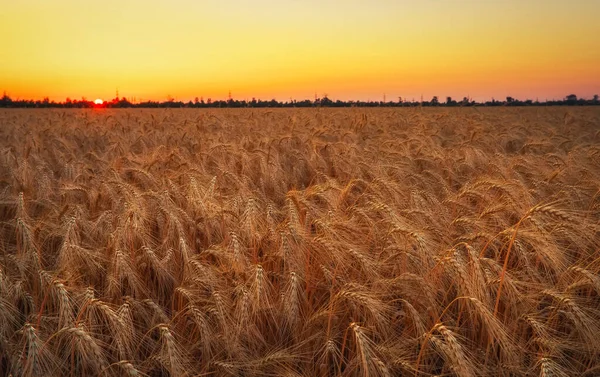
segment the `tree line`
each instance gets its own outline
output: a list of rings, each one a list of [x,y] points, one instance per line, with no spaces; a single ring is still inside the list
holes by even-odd
[[[594,95],[592,99],[579,98],[574,94],[567,95],[563,100],[546,100],[542,102],[529,99],[523,101],[509,96],[504,100],[493,100],[482,102],[478,102],[466,97],[461,100],[455,100],[451,97],[446,97],[446,101],[441,101],[436,95],[429,100],[411,101],[399,97],[396,101],[351,101],[332,100],[326,95],[313,101],[307,99],[303,100],[290,99],[289,101],[282,102],[274,99],[264,100],[254,98],[250,100],[235,100],[231,98],[227,100],[206,100],[196,97],[194,101],[179,101],[169,97],[166,101],[149,101],[135,102],[125,98],[116,97],[99,105],[84,98],[80,100],[73,100],[69,98],[62,102],[52,101],[47,97],[42,100],[12,99],[5,91],[0,100],[0,107],[7,108],[249,108],[302,107],[415,107],[419,106],[428,107],[440,106],[447,107],[474,106],[577,106],[600,105],[599,95]]]

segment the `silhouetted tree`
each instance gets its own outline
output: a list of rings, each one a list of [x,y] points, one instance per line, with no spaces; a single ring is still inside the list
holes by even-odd
[[[12,100],[7,94],[5,90],[2,97],[0,100],[0,106],[5,107],[7,107],[11,105],[12,104]]]
[[[322,99],[320,99],[320,105],[323,106],[331,106],[333,103],[333,101],[328,98],[328,94],[324,94]]]
[[[574,94],[570,94],[566,96],[566,101],[569,103],[573,103],[577,101],[577,96]]]
[[[122,98],[121,98],[111,107],[123,108],[127,108],[132,106],[132,104],[124,97]]]
[[[529,100],[522,101],[511,97],[506,97],[506,101],[497,101],[493,98],[489,101],[479,103],[467,97],[463,97],[462,101],[458,102],[448,96],[443,104],[439,102],[439,98],[435,96],[429,101],[415,101],[414,97],[411,102],[398,97],[398,102],[372,101],[351,101],[332,100],[325,93],[323,98],[317,98],[313,101],[307,99],[299,101],[292,98],[284,102],[280,102],[274,99],[267,101],[254,98],[250,101],[243,101],[231,99],[213,101],[209,98],[205,104],[203,97],[195,97],[193,101],[189,100],[187,102],[177,101],[169,95],[166,101],[162,102],[148,101],[136,103],[129,101],[125,98],[115,98],[104,103],[101,107],[128,107],[151,108],[164,107],[227,108],[254,107],[260,108],[271,107],[310,107],[314,106],[335,107],[372,107],[383,106],[387,107],[442,106],[498,106],[502,105],[517,106],[550,105],[600,105],[599,96],[595,95],[590,99],[577,98],[576,94],[570,94],[562,100],[546,100],[542,102]],[[88,108],[99,107],[84,97],[79,101],[66,98],[64,102],[55,102],[46,97],[42,100],[12,100],[5,91],[0,99],[0,107],[8,107],[73,108]]]

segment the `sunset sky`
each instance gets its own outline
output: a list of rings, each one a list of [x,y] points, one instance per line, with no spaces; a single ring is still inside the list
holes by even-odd
[[[510,96],[522,99],[559,99],[572,92],[587,99],[600,92],[600,0],[510,0],[502,1],[480,0],[344,0],[255,0],[251,1],[173,0],[88,1],[74,0],[0,0],[0,89],[14,98],[49,98],[60,102],[66,98],[113,99],[117,87],[121,96],[143,100],[165,100],[167,96],[186,101],[195,97],[226,99],[230,90],[234,99],[310,99],[327,93],[331,99],[382,100],[384,92],[389,100],[450,96],[459,99],[467,95],[477,100],[500,99]]]

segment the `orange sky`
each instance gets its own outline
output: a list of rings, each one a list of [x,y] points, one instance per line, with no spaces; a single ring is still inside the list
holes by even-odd
[[[333,99],[381,100],[385,92],[389,101],[400,96],[411,99],[452,96],[458,100],[467,95],[478,100],[511,96],[523,99],[561,98],[570,93],[589,98],[600,91],[600,23],[596,19],[600,13],[600,0],[559,1],[555,0],[500,1],[484,0],[337,0],[262,0],[244,1],[148,0],[140,1],[22,0],[3,3],[0,9],[0,88],[14,98],[41,98],[45,96],[58,101],[67,98],[114,98],[117,87],[121,96],[138,100],[192,99],[196,96],[226,100],[229,90],[236,99],[260,98],[285,100],[289,98],[304,99],[327,93]]]

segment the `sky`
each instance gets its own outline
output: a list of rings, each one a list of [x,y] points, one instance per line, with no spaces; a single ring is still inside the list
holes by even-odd
[[[503,99],[507,96],[523,99],[560,99],[572,93],[587,99],[600,92],[600,0],[411,0],[228,0],[103,0],[99,1],[63,0],[0,0],[0,91],[5,91],[13,98],[49,99],[59,101],[66,98],[111,99],[117,94],[137,101],[174,99],[186,101],[195,98],[227,99],[229,91],[234,99],[313,99],[315,95],[344,100],[369,100],[426,99],[436,95],[443,101],[447,95],[459,100],[466,96],[476,100]]]

